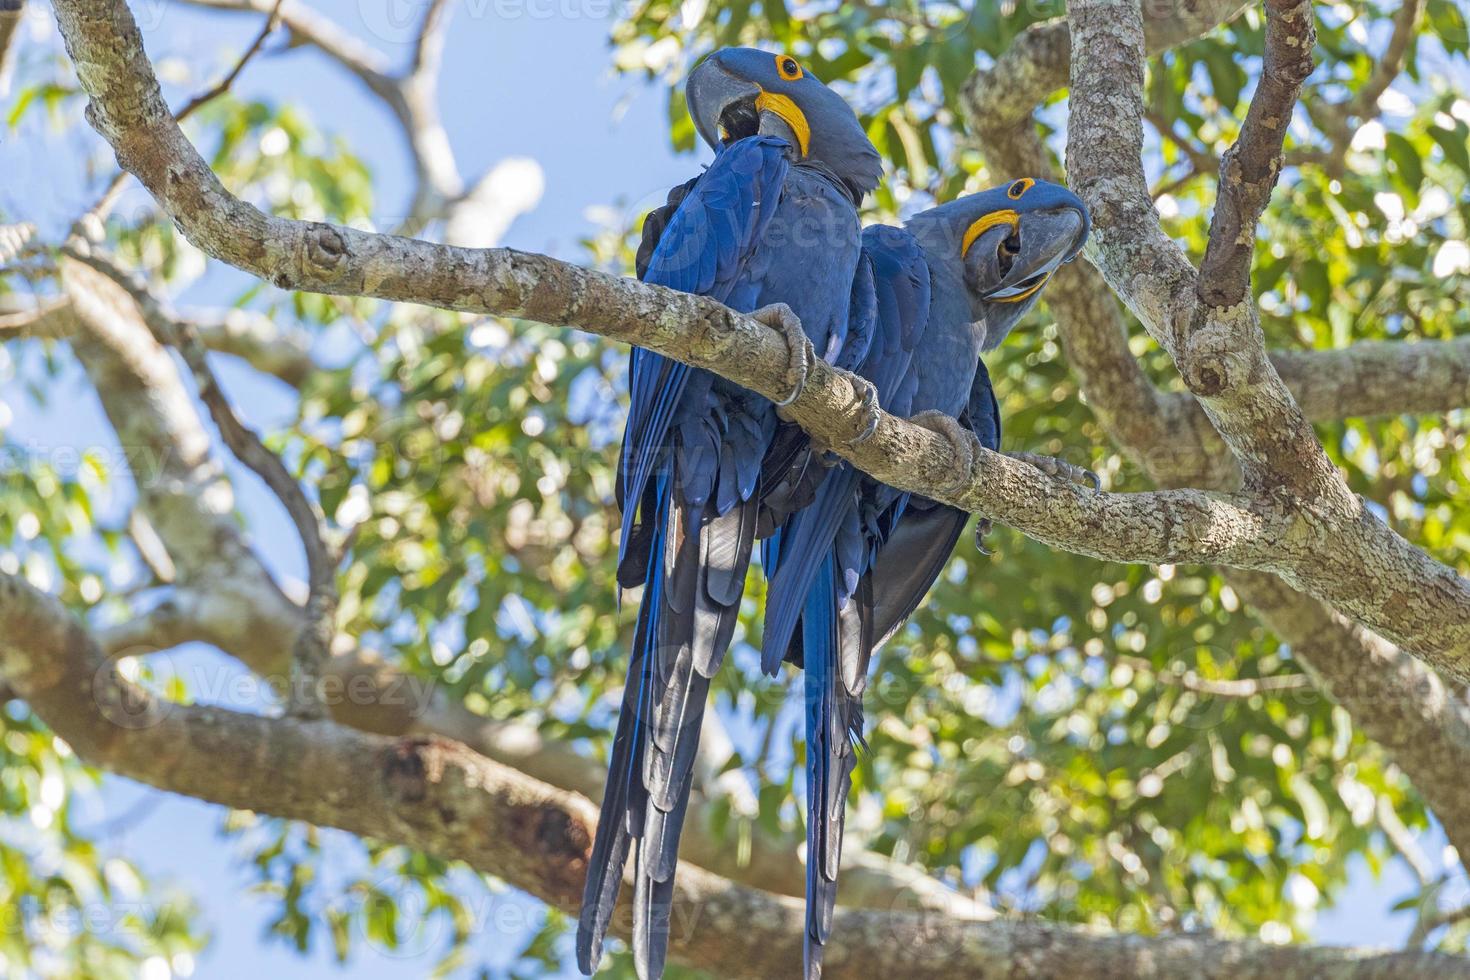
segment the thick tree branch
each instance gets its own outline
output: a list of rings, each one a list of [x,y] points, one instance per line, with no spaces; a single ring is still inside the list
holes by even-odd
[[[1446,341],[1408,342],[1359,342],[1340,349],[1313,351],[1272,351],[1269,358],[1304,414],[1313,421],[1410,414],[1439,414],[1470,406],[1470,336]]]
[[[569,912],[576,907],[597,816],[590,803],[477,756],[458,744],[435,739],[375,737],[328,723],[265,718],[212,708],[168,704],[124,679],[88,635],[57,603],[14,576],[0,575],[0,669],[9,685],[89,763],[157,787],[234,807],[346,830],[466,862]],[[915,978],[1010,973],[1030,976],[1157,977],[1467,977],[1470,968],[1464,959],[1427,953],[1268,945],[1185,934],[1162,937],[1109,935],[1036,923],[955,921],[947,916],[896,911],[838,910],[827,968],[832,976],[867,976],[889,972]],[[671,954],[676,960],[730,977],[774,977],[796,959],[804,930],[800,902],[738,886],[694,867],[685,867],[677,879]],[[630,915],[614,916],[614,929],[626,933]]]

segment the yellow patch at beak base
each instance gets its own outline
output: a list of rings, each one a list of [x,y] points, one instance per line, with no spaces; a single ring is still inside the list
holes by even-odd
[[[808,154],[810,138],[810,127],[803,113],[789,97],[762,90],[754,102],[757,112],[769,111],[784,121],[792,131],[796,138],[800,155],[804,159]]]

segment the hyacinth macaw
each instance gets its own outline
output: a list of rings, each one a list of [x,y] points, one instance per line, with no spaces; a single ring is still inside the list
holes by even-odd
[[[770,580],[762,645],[763,667],[773,672],[784,658],[804,667],[806,740],[807,847],[807,977],[820,975],[821,950],[831,930],[846,800],[863,732],[862,697],[872,653],[911,614],[938,576],[969,516],[965,512],[911,496],[879,483],[843,462],[817,484],[811,500],[762,543],[762,563]],[[917,214],[903,229],[875,225],[864,231],[864,255],[872,264],[878,307],[875,334],[856,370],[877,388],[880,407],[942,429],[957,414],[987,448],[999,449],[999,413],[980,354],[994,348],[1032,305],[1057,267],[1078,254],[1088,234],[1088,215],[1081,200],[1057,185],[1024,179]]]
[[[1061,185],[1022,177],[1005,186],[956,200],[913,216],[905,225],[921,243],[929,260],[935,297],[923,357],[916,358],[919,388],[912,405],[916,420],[958,439],[966,436],[949,425],[952,416],[987,449],[1000,451],[1002,421],[984,361],[973,355],[994,350],[1035,303],[1057,269],[1080,253],[1090,232],[1090,216],[1083,201]],[[911,495],[872,559],[869,587],[875,598],[870,625],[876,649],[910,617],[940,574],[969,517],[964,511]],[[1055,477],[1098,486],[1097,474],[1061,461],[1024,452],[1012,452],[1012,457],[1027,461]],[[972,356],[976,365],[967,396],[944,359]],[[868,491],[879,486],[869,479]]]
[[[636,968],[642,978],[661,975],[665,958],[676,858],[708,688],[731,641],[755,535],[763,461],[778,422],[774,403],[739,386],[645,350],[634,350],[630,370],[630,411],[616,491],[624,519],[619,550],[619,584],[644,587],[579,924],[576,954],[583,972],[595,970],[630,850],[635,864],[633,947]],[[685,94],[697,131],[717,154],[704,174],[670,194],[670,206],[644,235],[655,239],[639,257],[644,281],[711,297],[783,331],[792,352],[791,399],[798,395],[809,342],[816,354],[829,357],[849,345],[849,314],[861,249],[858,204],[882,176],[880,159],[851,108],[791,57],[752,49],[726,49],[710,55],[689,75]]]

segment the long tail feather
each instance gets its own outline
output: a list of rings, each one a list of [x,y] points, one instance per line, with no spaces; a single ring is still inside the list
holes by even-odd
[[[641,776],[655,648],[659,627],[664,570],[662,562],[650,561],[630,656],[628,674],[609,766],[608,777],[589,864],[577,934],[577,957],[580,970],[591,975],[600,959],[602,946],[616,903],[634,836],[642,832],[648,794]],[[669,477],[660,475],[654,490],[659,518],[650,545],[656,552],[661,550],[669,497]]]
[[[843,466],[830,474],[822,484],[812,505],[793,517],[782,532],[780,562],[772,578],[768,595],[762,644],[762,670],[774,674],[785,655],[805,603],[822,563],[827,560],[839,529],[854,509],[853,496],[862,474],[849,466]]]
[[[634,916],[635,966],[643,978],[660,975],[667,947],[678,847],[690,795],[710,678],[717,672],[733,636],[753,544],[758,502],[753,499],[736,504],[728,513],[698,518],[690,507],[679,510],[670,522],[664,557],[667,585],[663,593],[649,739],[643,775],[649,801],[639,848]]]
[[[821,564],[809,591],[801,619],[805,666],[807,766],[807,839],[806,928],[804,940],[804,975],[809,980],[821,978],[823,951],[832,928],[847,798],[856,761],[855,735],[860,738],[862,725],[861,698],[844,683],[840,666],[844,659],[861,659],[858,651],[843,648],[863,643],[866,635],[858,622],[854,604],[849,604],[850,613],[839,609],[835,560],[830,556]]]
[[[595,971],[629,854],[634,857],[633,950],[638,975],[648,979],[662,974],[667,947],[678,847],[693,781],[699,738],[711,678],[718,670],[733,636],[753,544],[758,501],[741,502],[723,515],[714,514],[714,504],[695,506],[673,502],[677,478],[664,474],[649,488],[654,519],[647,540],[646,579],[605,795],[590,863],[578,931],[578,964],[585,974]]]

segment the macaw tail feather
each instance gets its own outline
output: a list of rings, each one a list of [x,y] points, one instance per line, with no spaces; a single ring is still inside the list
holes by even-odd
[[[843,466],[827,475],[810,506],[791,518],[782,530],[778,560],[766,566],[770,581],[762,640],[762,670],[774,675],[790,647],[822,564],[830,562],[834,544],[844,523],[856,520],[856,510],[854,498],[861,474],[850,466]],[[851,582],[845,583],[844,595],[855,586],[860,569],[854,569]],[[834,574],[847,574],[846,569],[834,569]]]
[[[661,976],[666,956],[679,840],[691,790],[700,732],[711,679],[719,669],[733,636],[754,539],[757,502],[741,502],[721,516],[713,506],[672,504],[669,479],[661,476],[655,488],[659,500],[648,571],[608,780],[588,874],[578,932],[578,963],[585,974],[595,970],[630,851],[634,856],[633,951],[637,973],[644,979]]]
[[[861,659],[858,649],[868,650],[858,608],[863,598],[839,608],[835,558],[824,560],[808,593],[802,618],[806,723],[807,781],[807,835],[806,928],[804,940],[804,967],[806,980],[821,978],[823,951],[832,928],[846,804],[863,725],[861,693],[853,691],[844,681],[840,665],[844,659]]]

